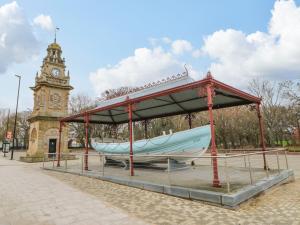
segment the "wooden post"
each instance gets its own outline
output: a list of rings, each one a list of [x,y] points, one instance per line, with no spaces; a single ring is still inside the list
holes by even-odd
[[[266,151],[266,148],[264,136],[264,125],[261,113],[260,104],[261,103],[257,103],[256,106],[257,113],[259,122],[260,138],[260,142],[261,146],[263,152]],[[264,168],[266,171],[267,167],[266,158],[265,153],[263,153]]]
[[[130,138],[129,136],[130,144],[130,175],[133,176],[134,176],[134,172],[133,159],[133,132],[132,115],[132,104],[129,104],[128,107],[129,124],[129,134]]]
[[[211,152],[213,168],[213,187],[221,187],[218,174],[218,170],[217,157],[216,159],[217,153],[215,141],[214,118],[213,120],[213,105],[212,94],[213,90],[211,86],[212,85],[207,85],[206,89],[207,93],[207,99],[209,115],[211,132]]]

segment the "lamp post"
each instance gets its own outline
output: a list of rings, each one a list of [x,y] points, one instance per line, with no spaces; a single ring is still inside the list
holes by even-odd
[[[18,79],[18,86],[17,99],[16,108],[15,115],[14,124],[13,139],[13,147],[11,153],[11,160],[13,160],[14,149],[15,147],[15,138],[16,130],[17,114],[18,108],[19,94],[20,86],[21,76],[19,75],[15,75]]]

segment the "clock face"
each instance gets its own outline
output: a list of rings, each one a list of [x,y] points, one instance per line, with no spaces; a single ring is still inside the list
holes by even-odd
[[[54,77],[55,75],[55,77],[59,76],[60,72],[60,70],[56,68],[53,68],[51,72]]]

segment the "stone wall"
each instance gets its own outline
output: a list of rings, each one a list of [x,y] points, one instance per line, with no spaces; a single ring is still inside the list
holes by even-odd
[[[41,161],[45,153],[49,153],[49,140],[52,139],[56,139],[56,150],[58,153],[59,137],[59,121],[35,121],[30,124],[30,132],[29,147],[26,156],[28,158],[35,158],[34,161]],[[63,127],[61,138],[61,152],[63,153],[67,153],[69,152],[68,145],[68,127]],[[22,161],[31,161],[31,159],[27,160],[22,159],[24,160]]]

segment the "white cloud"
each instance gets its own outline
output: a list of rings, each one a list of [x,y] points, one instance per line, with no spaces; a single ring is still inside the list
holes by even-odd
[[[210,60],[210,65],[208,69],[218,79],[235,86],[246,87],[249,81],[253,78],[258,76],[262,76],[266,79],[289,79],[300,78],[300,7],[297,7],[294,1],[276,1],[274,5],[269,23],[267,32],[258,31],[251,33],[246,33],[242,31],[233,29],[219,30],[204,38],[204,44],[199,48],[194,48],[190,42],[186,40],[172,40],[169,38],[153,38],[149,40],[153,48],[142,48],[136,49],[133,55],[123,59],[115,65],[101,68],[91,74],[90,79],[98,94],[109,88],[114,88],[122,86],[136,86],[144,84],[148,82],[157,80],[169,75],[175,74],[183,70],[184,63],[181,61],[183,57],[194,57],[202,59],[208,56]],[[191,69],[189,71],[192,76],[199,79],[201,73]]]
[[[34,17],[33,23],[38,26],[39,26],[43,29],[49,31],[53,31],[54,29],[54,25],[50,16],[48,15],[40,14],[40,15],[35,18]]]
[[[38,52],[38,42],[35,36],[34,36],[32,27],[24,15],[21,9],[16,2],[14,2],[0,6],[0,74],[5,72],[8,66],[14,63],[21,63],[25,61],[31,57]]]
[[[204,39],[204,45],[202,49],[213,61],[209,68],[217,79],[236,84],[246,83],[250,79],[256,76],[264,76],[271,79],[292,79],[300,76],[300,8],[296,6],[295,1],[276,1],[272,12],[272,16],[269,23],[268,32],[257,32],[248,34],[234,29],[220,30],[215,32]]]
[[[185,40],[177,40],[173,41],[171,45],[172,49],[172,52],[177,55],[183,54],[183,53],[192,51],[193,48],[191,43]]]
[[[203,51],[200,49],[195,49],[197,50],[193,50],[192,55],[194,58],[198,58],[202,56],[203,56]]]
[[[165,51],[161,47],[157,47],[152,49],[146,48],[142,48],[136,49],[133,55],[121,60],[120,62],[113,66],[101,68],[94,72],[90,74],[90,79],[98,95],[99,94],[110,88],[116,88],[122,86],[137,86],[142,85],[146,83],[154,81],[159,80],[168,76],[176,74],[184,70],[183,65],[185,64],[179,61],[170,53]],[[190,67],[189,71],[192,76],[197,76],[197,73]]]

